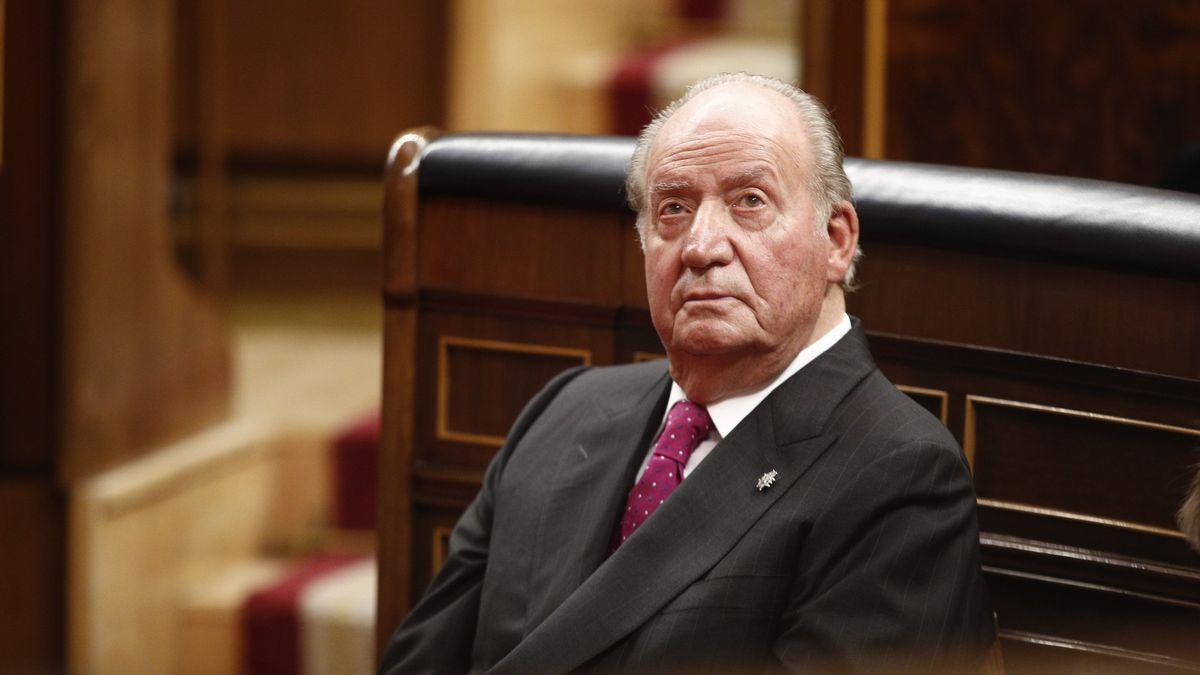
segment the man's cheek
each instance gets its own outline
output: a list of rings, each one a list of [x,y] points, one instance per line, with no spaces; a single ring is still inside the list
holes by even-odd
[[[672,295],[674,284],[674,279],[659,268],[653,268],[647,278],[647,290],[652,309],[657,306],[663,309],[668,308],[672,303]]]

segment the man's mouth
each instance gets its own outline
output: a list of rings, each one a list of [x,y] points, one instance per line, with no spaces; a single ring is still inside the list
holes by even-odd
[[[683,299],[683,303],[695,302],[714,301],[723,299],[732,298],[733,296],[725,292],[713,291],[693,291],[684,295]]]

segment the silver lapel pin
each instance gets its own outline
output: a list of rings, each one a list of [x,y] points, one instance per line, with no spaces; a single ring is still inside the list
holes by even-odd
[[[772,470],[763,474],[758,480],[756,484],[758,491],[763,491],[773,485],[777,476],[777,470]]]

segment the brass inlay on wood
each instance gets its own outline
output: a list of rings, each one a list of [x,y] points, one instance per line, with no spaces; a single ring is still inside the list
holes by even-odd
[[[633,362],[638,363],[663,359],[667,357],[664,354],[644,351],[635,351],[633,355]]]
[[[1008,501],[982,498],[977,498],[977,503],[981,506],[1067,520],[1111,527],[1161,536],[1165,536],[1183,539],[1185,535],[1180,531],[1116,519],[1107,518],[1063,510]]]
[[[1150,561],[1146,559],[1082,548],[1074,546],[1030,539],[1020,536],[982,532],[979,537],[981,548],[986,549],[991,548],[1035,556],[1043,560],[1055,559],[1103,565],[1107,568],[1124,570],[1134,574],[1149,573],[1159,577],[1175,579],[1181,583],[1200,583],[1200,571],[1169,564]]]
[[[452,528],[442,526],[438,526],[433,529],[431,555],[431,578],[436,575],[445,562],[448,557],[449,549],[449,540],[452,532]]]
[[[1185,671],[1194,670],[1194,664],[1184,660],[1155,653],[1130,650],[1125,648],[1062,637],[1022,631],[1005,629],[998,632],[998,637],[1002,640],[1025,643],[1048,648],[1080,652],[1109,657],[1126,661],[1144,662]]]
[[[1054,586],[1074,588],[1130,598],[1136,598],[1159,604],[1164,604],[1196,610],[1200,608],[1200,604],[1190,600],[1170,597],[1133,590],[1127,587],[1118,587],[1071,578],[1024,571],[985,564],[981,566],[985,575],[996,576],[1025,580]]]
[[[914,394],[920,396],[928,396],[936,398],[940,400],[939,413],[939,418],[944,425],[948,424],[948,405],[949,395],[946,391],[915,386],[896,384],[897,389],[907,394]]]
[[[449,356],[449,348],[470,349],[560,357],[580,359],[581,365],[592,365],[592,351],[585,349],[460,337],[439,335],[436,425],[435,437],[439,440],[469,443],[497,448],[503,445],[505,438],[500,436],[449,429],[449,407],[451,383]]]
[[[966,400],[963,443],[966,456],[973,472],[976,453],[976,405],[987,405],[1069,417],[1102,423],[1113,424],[1200,437],[1200,430],[1160,423],[1045,405],[980,396],[968,395]],[[978,504],[994,508],[1057,518],[1170,537],[1185,538],[1181,531],[1117,519],[1106,518],[1070,511],[1002,500],[978,498]]]

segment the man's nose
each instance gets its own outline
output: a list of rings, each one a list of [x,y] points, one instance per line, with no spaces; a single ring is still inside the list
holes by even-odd
[[[733,260],[733,248],[729,239],[729,228],[733,226],[725,205],[718,200],[706,200],[700,204],[689,229],[682,255],[682,262],[689,267],[701,269],[716,265],[725,265]]]

